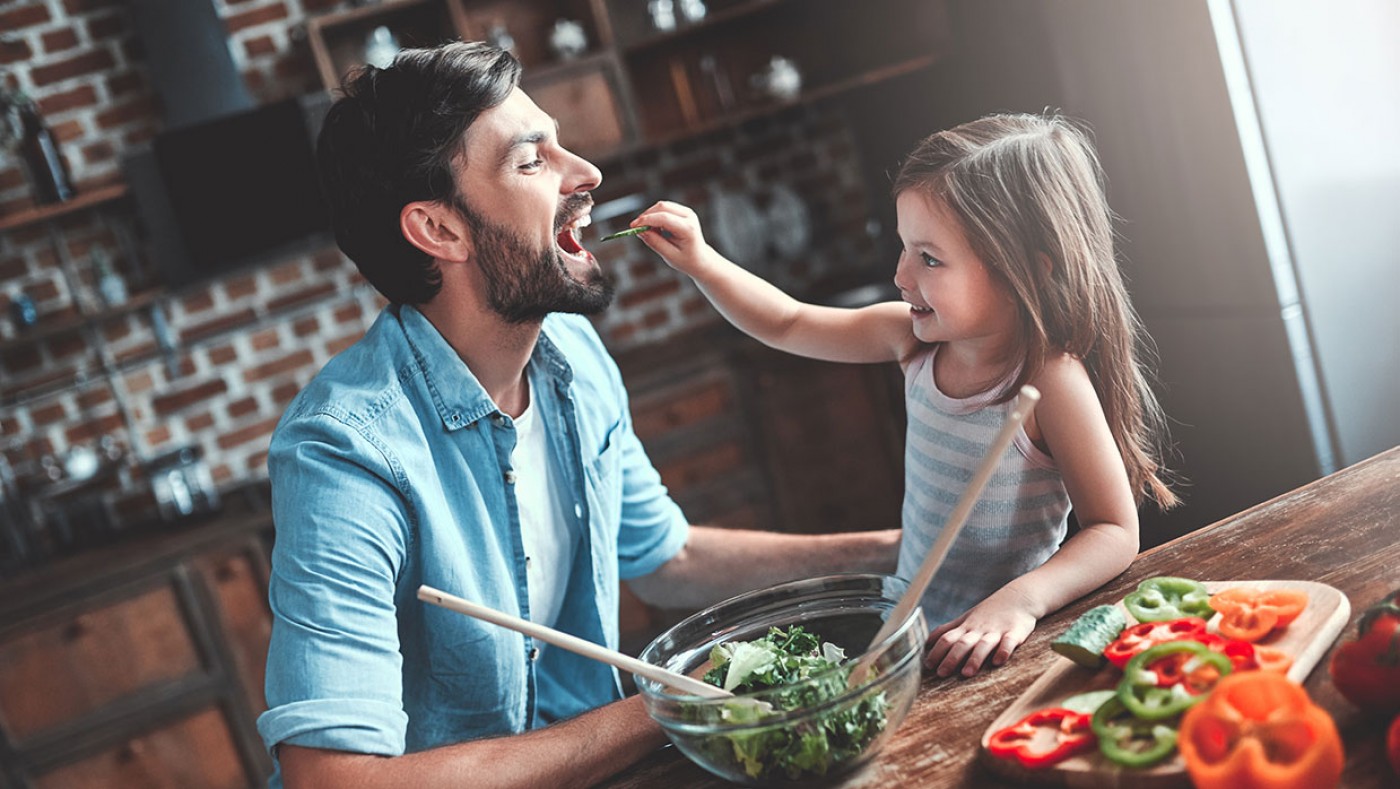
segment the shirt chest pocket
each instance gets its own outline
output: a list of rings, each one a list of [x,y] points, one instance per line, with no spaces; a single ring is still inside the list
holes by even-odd
[[[609,533],[615,533],[620,523],[622,494],[622,462],[624,437],[626,433],[625,424],[619,423],[610,430],[598,455],[585,464],[586,487],[591,518],[596,527],[603,527]]]

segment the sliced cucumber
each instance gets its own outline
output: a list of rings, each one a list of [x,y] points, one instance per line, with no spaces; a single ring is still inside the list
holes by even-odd
[[[1061,702],[1058,706],[1078,713],[1091,714],[1097,710],[1105,701],[1116,696],[1116,690],[1111,688],[1103,690],[1083,692],[1070,697]]]
[[[1114,641],[1126,626],[1126,616],[1121,609],[1111,605],[1102,605],[1087,611],[1062,634],[1051,643],[1052,650],[1087,668],[1096,669],[1104,664],[1103,649]]]

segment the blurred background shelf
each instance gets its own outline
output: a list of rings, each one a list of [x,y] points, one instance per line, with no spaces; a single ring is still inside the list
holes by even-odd
[[[39,206],[6,215],[0,215],[0,232],[12,230],[60,218],[85,209],[100,206],[121,199],[127,195],[127,187],[123,184],[111,184],[82,190],[72,199],[61,203]]]
[[[562,144],[601,161],[700,135],[719,128],[931,66],[950,51],[951,37],[945,4],[923,0],[712,0],[708,3],[649,4],[646,0],[524,0],[508,3],[486,0],[402,0],[315,17],[307,26],[311,47],[325,89],[335,90],[346,73],[364,63],[367,41],[382,27],[403,47],[427,46],[456,39],[507,43],[525,67],[523,85],[543,110],[570,121],[561,128]],[[783,57],[797,68],[801,83],[797,91],[777,94],[759,84],[774,57]],[[583,56],[566,55],[550,40],[555,24],[578,23],[588,44]],[[657,4],[672,9],[669,23],[655,14]],[[830,39],[832,30],[843,31],[838,43]]]

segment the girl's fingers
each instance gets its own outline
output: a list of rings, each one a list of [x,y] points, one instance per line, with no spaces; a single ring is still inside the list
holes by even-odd
[[[986,633],[978,640],[963,666],[962,673],[964,677],[971,677],[978,672],[989,656],[1002,640],[1002,637],[995,633]]]
[[[927,643],[935,642],[946,633],[960,626],[966,618],[966,614],[963,615],[942,624],[930,631],[926,644]]]
[[[993,658],[993,664],[997,666],[1005,664],[1015,650],[1024,640],[1025,636],[1019,636],[1014,633],[1007,633],[1001,639]]]
[[[966,633],[953,644],[937,668],[937,676],[946,677],[952,675],[967,657],[980,639],[980,633]]]
[[[925,643],[931,645],[925,659],[924,664],[926,668],[932,669],[940,663],[956,641],[957,634],[949,635],[945,634],[938,638],[931,637]]]
[[[669,260],[671,255],[679,250],[676,244],[670,239],[658,231],[651,231],[640,234],[638,237],[642,242],[665,259]]]
[[[631,227],[644,226],[652,227],[653,231],[663,229],[674,236],[686,237],[690,234],[685,232],[687,226],[675,216],[658,212],[647,212],[632,222]]]
[[[630,224],[646,224],[648,216],[664,216],[675,217],[681,220],[695,220],[696,216],[692,210],[677,204],[662,201],[655,204],[646,210],[635,220]]]

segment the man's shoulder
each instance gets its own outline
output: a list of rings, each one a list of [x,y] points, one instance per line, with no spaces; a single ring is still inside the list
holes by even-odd
[[[279,430],[294,422],[328,417],[354,428],[363,427],[381,415],[404,394],[403,377],[411,373],[415,360],[404,339],[396,317],[386,309],[360,340],[331,358],[293,400],[282,417]]]

